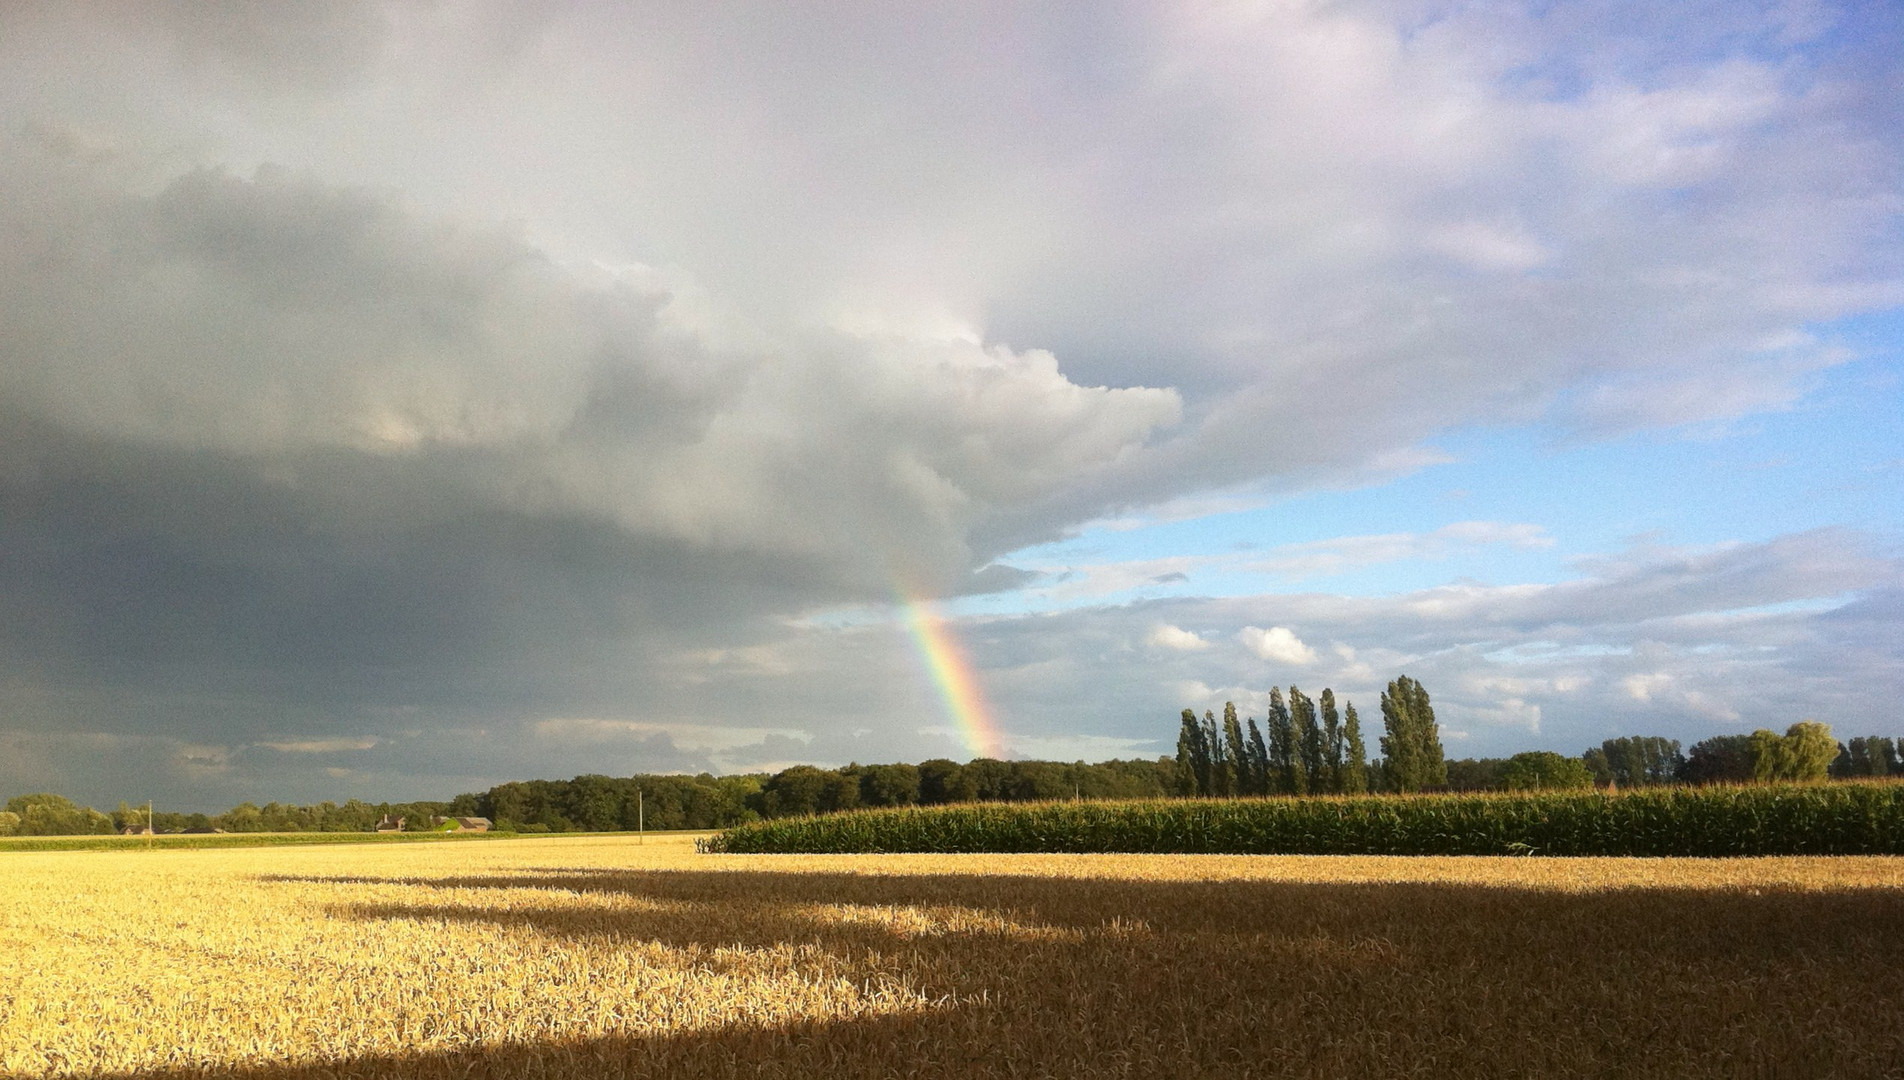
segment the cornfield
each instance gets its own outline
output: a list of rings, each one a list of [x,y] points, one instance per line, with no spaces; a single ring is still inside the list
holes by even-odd
[[[1892,1022],[1904,995],[1904,859],[1879,857],[1685,860],[1087,855],[740,856],[696,854],[691,839],[607,837],[476,843],[0,854],[0,1070],[10,1075],[171,1078],[612,1077],[1904,1076],[1904,1035]]]
[[[721,832],[703,845],[708,851],[736,853],[999,853],[1014,852],[1383,855],[1714,856],[1904,854],[1904,783],[1838,783],[1809,785],[1641,789],[1623,794],[1575,793],[1338,797],[964,805],[872,811],[751,823]]]

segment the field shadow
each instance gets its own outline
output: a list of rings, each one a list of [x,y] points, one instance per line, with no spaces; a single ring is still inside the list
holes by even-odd
[[[850,1020],[480,1047],[434,1054],[358,1057],[311,1066],[155,1071],[131,1075],[168,1080],[187,1077],[792,1076],[1904,1076],[1904,1039],[1891,1021],[1904,998],[1904,889],[1631,888],[1577,894],[1493,885],[1104,880],[1008,875],[874,875],[796,871],[552,870],[433,879],[353,877],[277,878],[344,885],[426,886],[434,896],[336,901],[335,914],[355,920],[443,920],[613,947],[662,946],[712,957],[788,947],[848,978],[890,976],[932,989],[951,1005]]]
[[[474,903],[346,903],[337,912],[361,919],[408,918],[495,922],[555,934],[593,936],[605,933],[679,947],[760,947],[833,938],[846,949],[876,943],[885,935],[875,923],[814,917],[818,907],[967,909],[1020,930],[1102,931],[1135,929],[1166,935],[1265,935],[1278,938],[1408,941],[1428,955],[1461,948],[1472,935],[1511,949],[1521,936],[1544,941],[1572,926],[1618,956],[1787,965],[1863,955],[1876,946],[1904,957],[1904,940],[1877,942],[1875,927],[1904,928],[1904,890],[1880,887],[1839,888],[1646,886],[1582,892],[1487,884],[1416,882],[1157,881],[1000,874],[869,874],[763,870],[729,871],[554,869],[513,874],[418,878],[275,876],[265,880],[331,884],[400,885],[459,892],[515,890],[629,897],[653,906],[626,909],[517,906],[505,909]],[[1644,931],[1630,938],[1605,935],[1610,924]],[[728,922],[693,913],[711,910],[742,918]]]

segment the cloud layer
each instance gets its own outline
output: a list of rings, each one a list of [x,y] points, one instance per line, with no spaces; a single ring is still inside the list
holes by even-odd
[[[267,16],[191,5],[24,6],[0,13],[0,570],[0,728],[16,740],[6,784],[118,791],[134,781],[214,804],[235,791],[376,793],[591,766],[611,744],[624,770],[958,753],[891,628],[827,621],[893,599],[1023,587],[1009,554],[1096,521],[1164,505],[1375,482],[1431,459],[1422,440],[1469,423],[1533,423],[1560,437],[1594,438],[1783,409],[1847,354],[1819,324],[1904,303],[1896,13],[1768,3],[1664,14],[1651,5],[1130,5],[1084,14],[1036,7],[596,8],[336,3]],[[1293,595],[1072,610],[971,626],[992,693],[1023,746],[1135,745],[1178,686],[1259,688],[1266,663],[1361,688],[1402,661],[1451,688],[1462,725],[1586,732],[1589,701],[1692,722],[1756,714],[1715,679],[1770,667],[1817,688],[1854,666],[1875,688],[1895,684],[1894,569],[1858,538],[1828,532],[1709,552],[1635,551],[1584,567],[1582,580],[1356,599]],[[1295,582],[1338,567],[1553,540],[1536,524],[1475,523],[1259,551],[1259,568]],[[1185,573],[1185,555],[1125,564],[1130,582]],[[1079,605],[1120,587],[1109,568],[1065,594]]]

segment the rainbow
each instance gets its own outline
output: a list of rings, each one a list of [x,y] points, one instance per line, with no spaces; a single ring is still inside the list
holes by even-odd
[[[948,716],[974,756],[996,758],[1004,756],[1002,738],[983,694],[977,673],[949,624],[938,615],[929,601],[901,598],[900,607],[916,648],[943,698]]]

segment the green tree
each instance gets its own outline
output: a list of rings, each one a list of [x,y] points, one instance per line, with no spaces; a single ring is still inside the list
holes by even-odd
[[[860,768],[856,765],[849,765],[839,770],[825,773],[819,797],[819,809],[823,812],[839,812],[857,808],[860,804]]]
[[[1790,726],[1782,740],[1785,774],[1779,778],[1800,782],[1822,781],[1828,778],[1830,765],[1840,753],[1840,747],[1828,724],[1810,720],[1797,722]]]
[[[1204,787],[1203,794],[1211,796],[1229,795],[1233,786],[1233,769],[1224,747],[1221,728],[1212,710],[1206,710],[1202,724],[1203,741],[1209,760],[1208,780]]]
[[[1192,709],[1185,708],[1181,715],[1181,728],[1178,743],[1178,773],[1179,793],[1186,796],[1208,795],[1210,787],[1211,762],[1203,730]]]
[[[1346,705],[1344,727],[1344,762],[1341,774],[1340,790],[1346,794],[1362,794],[1370,789],[1368,770],[1367,753],[1357,714],[1353,704]]]
[[[1446,762],[1448,790],[1462,792],[1503,790],[1506,786],[1503,777],[1503,772],[1509,764],[1509,759],[1493,758],[1453,759]]]
[[[764,777],[755,775],[734,775],[711,778],[705,827],[722,828],[757,818],[755,806],[764,786]]]
[[[1223,736],[1225,747],[1226,768],[1224,789],[1219,794],[1233,796],[1244,793],[1253,781],[1250,774],[1251,763],[1234,702],[1226,702],[1223,719]]]
[[[1838,755],[1838,746],[1828,725],[1814,721],[1800,721],[1790,726],[1783,737],[1765,729],[1756,730],[1749,738],[1753,757],[1753,778],[1760,781],[1782,781],[1807,782],[1826,779],[1830,764]]]
[[[1388,792],[1390,788],[1386,779],[1386,763],[1384,759],[1377,757],[1366,764],[1366,771],[1367,791],[1372,792]]]
[[[262,813],[256,805],[247,801],[236,805],[218,817],[216,826],[232,833],[257,833],[265,831],[265,827]]]
[[[1248,746],[1251,762],[1252,786],[1246,794],[1259,796],[1268,794],[1271,786],[1267,748],[1262,734],[1252,716],[1248,721]]]
[[[5,804],[5,811],[19,816],[14,833],[28,836],[110,834],[114,831],[110,816],[90,808],[79,806],[63,796],[50,793],[37,793],[12,798]]]
[[[999,801],[1011,798],[1012,767],[1009,763],[995,759],[981,757],[973,759],[964,766],[964,773],[971,781],[976,800],[983,801]]]
[[[763,817],[809,816],[820,812],[822,796],[828,784],[828,773],[813,766],[795,765],[774,775],[762,788]]]
[[[1325,688],[1318,699],[1321,721],[1322,757],[1319,782],[1313,785],[1318,790],[1339,794],[1342,790],[1342,777],[1344,761],[1344,736],[1335,697],[1331,688]]]
[[[867,806],[882,807],[911,805],[919,801],[921,786],[921,776],[919,768],[909,764],[870,765],[860,776],[860,803]]]
[[[1899,756],[1897,741],[1887,737],[1854,737],[1847,742],[1831,767],[1830,776],[1841,778],[1882,777],[1899,773]]]
[[[1680,742],[1660,737],[1624,737],[1604,741],[1594,759],[1587,762],[1598,778],[1604,770],[1602,782],[1624,787],[1650,786],[1671,782],[1686,759],[1680,750]]]
[[[634,797],[633,791],[624,792],[622,783],[606,775],[591,774],[576,777],[567,784],[561,801],[563,814],[579,831],[612,831],[621,827],[623,816],[623,801]],[[658,823],[666,820],[667,814],[662,812],[655,817]],[[426,825],[429,815],[412,815],[422,819]],[[676,798],[674,808],[678,814],[679,802]],[[663,805],[659,803],[652,809],[661,810]]]
[[[491,788],[484,798],[484,816],[488,816],[499,829],[531,821],[530,792],[527,783],[509,782]],[[364,827],[349,822],[355,815],[354,799],[326,821],[326,831],[360,831]]]
[[[1304,790],[1315,793],[1327,793],[1325,770],[1325,744],[1314,701],[1292,685],[1289,689],[1289,706],[1298,754],[1305,779]]]
[[[1593,777],[1596,785],[1605,787],[1614,783],[1614,776],[1603,747],[1594,747],[1583,752],[1581,760]]]
[[[1438,728],[1427,691],[1420,683],[1404,675],[1390,682],[1381,699],[1386,734],[1380,739],[1385,760],[1384,773],[1388,789],[1399,792],[1415,792],[1444,786],[1448,779]]]
[[[1795,762],[1788,759],[1787,745],[1783,737],[1768,729],[1757,729],[1748,738],[1752,769],[1752,779],[1759,782],[1770,782],[1787,778],[1788,774],[1795,771]]]
[[[976,801],[977,788],[974,780],[959,763],[942,758],[929,760],[919,764],[920,802],[931,805]]]
[[[1568,790],[1590,788],[1593,784],[1593,774],[1580,759],[1567,757],[1551,751],[1533,751],[1516,754],[1505,763],[1500,771],[1501,786],[1507,790]]]
[[[1275,794],[1299,794],[1307,791],[1307,777],[1303,771],[1297,737],[1290,710],[1283,697],[1281,689],[1272,687],[1266,724],[1268,731],[1268,757]]]
[[[1755,753],[1752,737],[1747,735],[1720,735],[1695,743],[1689,750],[1686,761],[1677,772],[1678,778],[1689,783],[1700,784],[1749,782],[1754,776]]]

